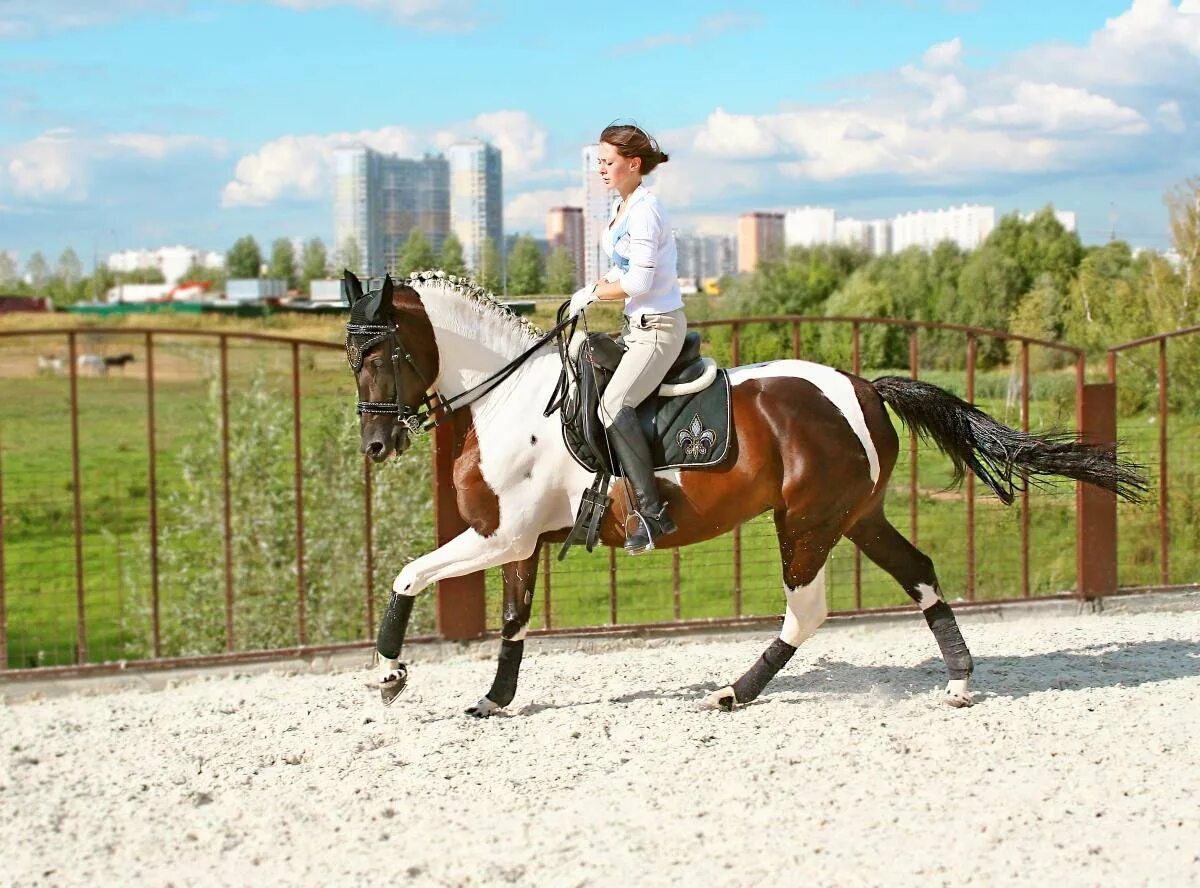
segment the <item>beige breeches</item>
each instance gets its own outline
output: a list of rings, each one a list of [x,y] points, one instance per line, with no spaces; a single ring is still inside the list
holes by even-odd
[[[642,315],[631,319],[627,317],[622,338],[627,349],[604,393],[598,408],[598,416],[606,427],[610,426],[617,413],[624,407],[635,407],[656,391],[668,371],[681,352],[687,328],[685,311],[681,308],[668,313]]]

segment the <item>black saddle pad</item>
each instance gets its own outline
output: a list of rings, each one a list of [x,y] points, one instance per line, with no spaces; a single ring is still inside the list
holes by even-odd
[[[636,412],[649,442],[656,468],[703,468],[718,465],[728,454],[732,432],[730,385],[726,371],[720,370],[712,384],[696,394],[669,397],[651,396],[637,408]],[[620,475],[619,467],[612,466],[603,427],[596,413],[600,396],[611,374],[604,361],[593,361],[590,344],[586,342],[581,349],[578,362],[579,382],[574,401],[563,413],[563,438],[574,459],[589,471]]]

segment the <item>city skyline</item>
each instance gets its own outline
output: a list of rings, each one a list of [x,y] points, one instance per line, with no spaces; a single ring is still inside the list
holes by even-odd
[[[1200,53],[1200,0],[1099,0],[1082,8],[1074,4],[868,0],[838,8],[743,4],[736,13],[715,4],[646,10],[636,21],[595,21],[540,0],[506,11],[463,0],[408,4],[330,0],[255,2],[121,0],[93,9],[71,0],[8,4],[0,13],[0,107],[0,248],[26,257],[36,249],[51,257],[70,245],[82,256],[175,242],[223,251],[239,236],[334,239],[328,209],[335,187],[333,149],[348,142],[412,158],[476,138],[502,150],[506,232],[538,233],[551,206],[586,206],[578,178],[580,151],[613,118],[633,118],[659,138],[672,160],[650,179],[678,228],[731,235],[739,213],[821,204],[858,219],[894,216],[901,211],[981,202],[1004,212],[1052,204],[1074,208],[1085,243],[1103,242],[1112,230],[1136,246],[1168,246],[1163,194],[1200,169],[1196,124],[1200,103],[1194,72]],[[404,48],[404,70],[382,75],[371,51],[330,56],[329,45],[363,45],[364,34]],[[221,46],[222,66],[189,64],[202,47]],[[573,41],[582,27],[595,47],[579,59]]]

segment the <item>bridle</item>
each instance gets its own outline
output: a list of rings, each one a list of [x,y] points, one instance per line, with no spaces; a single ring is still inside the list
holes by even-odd
[[[411,353],[405,346],[395,324],[359,324],[348,322],[346,326],[347,333],[346,350],[347,358],[356,380],[367,354],[373,347],[382,342],[389,342],[394,382],[395,400],[391,402],[357,401],[356,414],[393,414],[414,434],[441,421],[434,414],[442,399],[435,393],[431,393],[432,384],[421,371]],[[402,389],[400,368],[402,361],[409,365],[423,385],[421,390],[425,392],[419,407],[415,409],[402,401]],[[358,344],[351,340],[356,336],[369,337]]]
[[[576,317],[566,317],[510,362],[471,388],[448,399],[433,390],[433,382],[422,373],[411,353],[404,343],[397,326],[393,323],[383,324],[347,323],[346,356],[356,380],[368,352],[379,343],[389,342],[395,389],[395,400],[390,402],[358,401],[356,407],[357,415],[370,414],[393,415],[413,434],[437,427],[455,412],[484,396],[509,377],[537,351],[556,337],[563,339],[562,332],[576,323]],[[401,363],[408,363],[422,384],[423,398],[416,408],[402,401]],[[355,343],[352,338],[366,336],[365,340]],[[560,308],[560,318],[566,313]]]

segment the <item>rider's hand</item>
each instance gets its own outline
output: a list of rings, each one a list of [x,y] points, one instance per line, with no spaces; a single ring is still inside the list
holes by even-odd
[[[594,284],[583,287],[572,296],[568,312],[568,317],[575,317],[585,308],[589,305],[598,300],[597,288]]]

